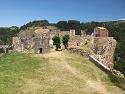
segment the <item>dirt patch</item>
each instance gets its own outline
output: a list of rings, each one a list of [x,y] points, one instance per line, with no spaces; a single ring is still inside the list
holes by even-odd
[[[109,94],[105,92],[107,91],[105,87],[102,83],[98,81],[93,81],[89,80],[85,82],[87,83],[87,85],[92,88],[97,90],[97,91],[101,93],[107,94]]]
[[[57,52],[59,51],[54,51],[56,52],[52,52],[43,54],[35,54],[35,56],[42,57],[46,57],[46,58],[50,57],[54,57],[59,58],[64,56],[61,55],[63,55],[62,51]]]
[[[32,80],[28,80],[21,89],[21,92],[20,93],[26,94],[30,94],[40,89],[41,87],[42,86],[38,84]],[[18,93],[19,93],[19,92],[18,91]]]

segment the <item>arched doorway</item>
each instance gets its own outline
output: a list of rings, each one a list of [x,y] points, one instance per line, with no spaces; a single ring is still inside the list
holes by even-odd
[[[78,42],[77,45],[78,46],[79,46]]]
[[[42,53],[43,53],[43,49],[41,48],[39,48],[39,52]]]

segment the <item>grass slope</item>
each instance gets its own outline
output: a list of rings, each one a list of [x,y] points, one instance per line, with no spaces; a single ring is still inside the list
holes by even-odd
[[[99,69],[91,62],[86,58],[73,54],[69,53],[66,51],[61,51],[57,52],[53,51],[52,52],[44,54],[32,54],[12,53],[4,54],[0,59],[0,94],[125,94],[125,91],[122,90],[115,86],[114,85],[114,84],[110,82],[110,80],[106,74]]]

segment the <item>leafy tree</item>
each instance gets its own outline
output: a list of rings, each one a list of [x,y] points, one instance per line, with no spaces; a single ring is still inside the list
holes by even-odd
[[[60,29],[62,31],[67,31],[68,29],[68,25],[67,21],[59,21],[56,25],[56,27]]]
[[[56,45],[56,51],[57,49],[57,52],[60,47],[60,37],[59,36],[55,36],[51,39],[53,40],[53,45]]]
[[[78,35],[82,34],[81,33],[80,21],[72,20],[67,21],[69,22],[65,21],[59,21],[55,26],[62,31],[67,31],[71,29],[75,29],[76,31],[77,36]]]
[[[63,44],[65,48],[66,50],[68,46],[69,35],[64,35],[62,39]]]
[[[31,21],[28,23],[20,27],[20,30],[24,30],[29,28],[27,27],[35,27],[33,26],[38,27],[36,26],[40,27],[44,27],[43,26],[45,27],[49,25],[49,22],[46,20],[38,20],[36,21],[37,20],[33,21],[31,23]]]
[[[13,26],[9,28],[0,28],[0,39],[2,42],[0,44],[5,45],[11,45],[12,43],[12,37],[16,36],[17,34],[18,32],[19,34],[19,30],[18,27]]]
[[[3,45],[4,44],[0,39],[0,45]]]
[[[117,44],[114,55],[114,65],[115,69],[119,70],[120,71],[125,75],[125,41],[124,41],[121,43]]]
[[[77,28],[80,24],[80,21],[73,20],[69,20],[68,23],[69,30],[70,29],[75,29],[77,32]]]

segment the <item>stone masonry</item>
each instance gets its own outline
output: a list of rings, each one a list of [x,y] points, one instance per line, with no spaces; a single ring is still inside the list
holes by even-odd
[[[51,51],[50,50],[50,46],[49,42],[50,38],[50,34],[49,29],[39,29],[35,31],[35,35],[34,42],[35,42],[34,49],[34,53],[43,53]]]

